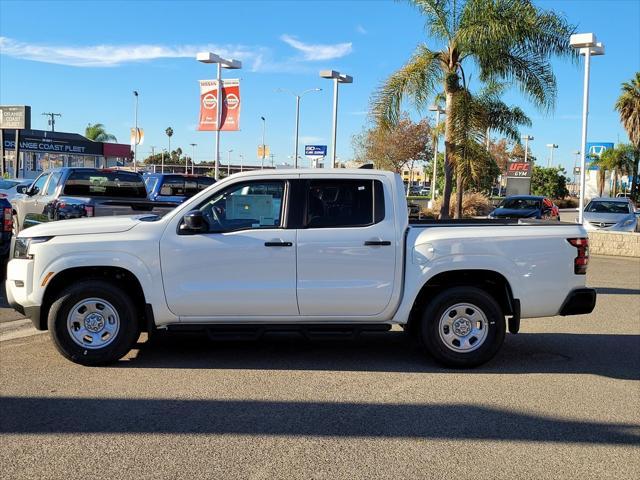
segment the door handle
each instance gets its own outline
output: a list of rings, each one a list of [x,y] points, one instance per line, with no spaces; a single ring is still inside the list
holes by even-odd
[[[379,240],[381,241],[365,241],[364,244],[366,246],[389,246],[391,245],[391,241],[385,241]]]
[[[289,247],[293,246],[293,243],[291,242],[268,241],[263,244],[267,247]]]

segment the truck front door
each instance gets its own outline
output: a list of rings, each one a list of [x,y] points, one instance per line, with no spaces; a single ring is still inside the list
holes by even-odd
[[[208,231],[195,234],[181,234],[180,228],[167,228],[160,243],[161,265],[166,298],[169,309],[183,320],[196,322],[219,317],[252,318],[270,316],[280,317],[297,316],[295,243],[296,229],[284,229],[284,220],[288,181],[278,179],[239,182],[213,194],[196,208],[202,212],[208,223]]]

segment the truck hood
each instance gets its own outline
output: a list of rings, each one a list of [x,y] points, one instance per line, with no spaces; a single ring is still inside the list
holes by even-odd
[[[18,237],[58,236],[112,233],[116,233],[128,231],[138,224],[143,219],[150,219],[156,215],[143,214],[145,215],[118,216],[98,217],[64,220],[45,223],[28,228],[20,232]]]

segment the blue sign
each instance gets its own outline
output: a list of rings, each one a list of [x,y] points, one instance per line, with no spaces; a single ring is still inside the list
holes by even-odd
[[[605,150],[612,149],[614,148],[614,143],[608,142],[590,142],[586,144],[586,158],[587,170],[596,170],[600,169],[596,166],[591,165],[592,160],[592,156],[600,157]]]
[[[306,145],[305,148],[305,156],[315,156],[322,157],[327,155],[327,146],[325,145]]]

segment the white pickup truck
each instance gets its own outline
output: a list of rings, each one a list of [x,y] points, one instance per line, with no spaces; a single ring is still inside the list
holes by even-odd
[[[112,362],[126,355],[142,331],[203,329],[214,335],[257,335],[274,330],[300,330],[309,335],[387,330],[396,324],[420,338],[427,350],[439,363],[455,367],[475,367],[490,359],[500,350],[507,327],[516,334],[521,318],[591,313],[597,294],[584,286],[589,244],[583,227],[574,224],[516,223],[489,220],[409,223],[402,179],[389,172],[370,170],[286,170],[240,173],[207,188],[161,218],[150,215],[69,220],[31,227],[19,233],[7,272],[6,288],[10,305],[32,319],[37,329],[49,329],[56,347],[64,357],[86,366]]]

